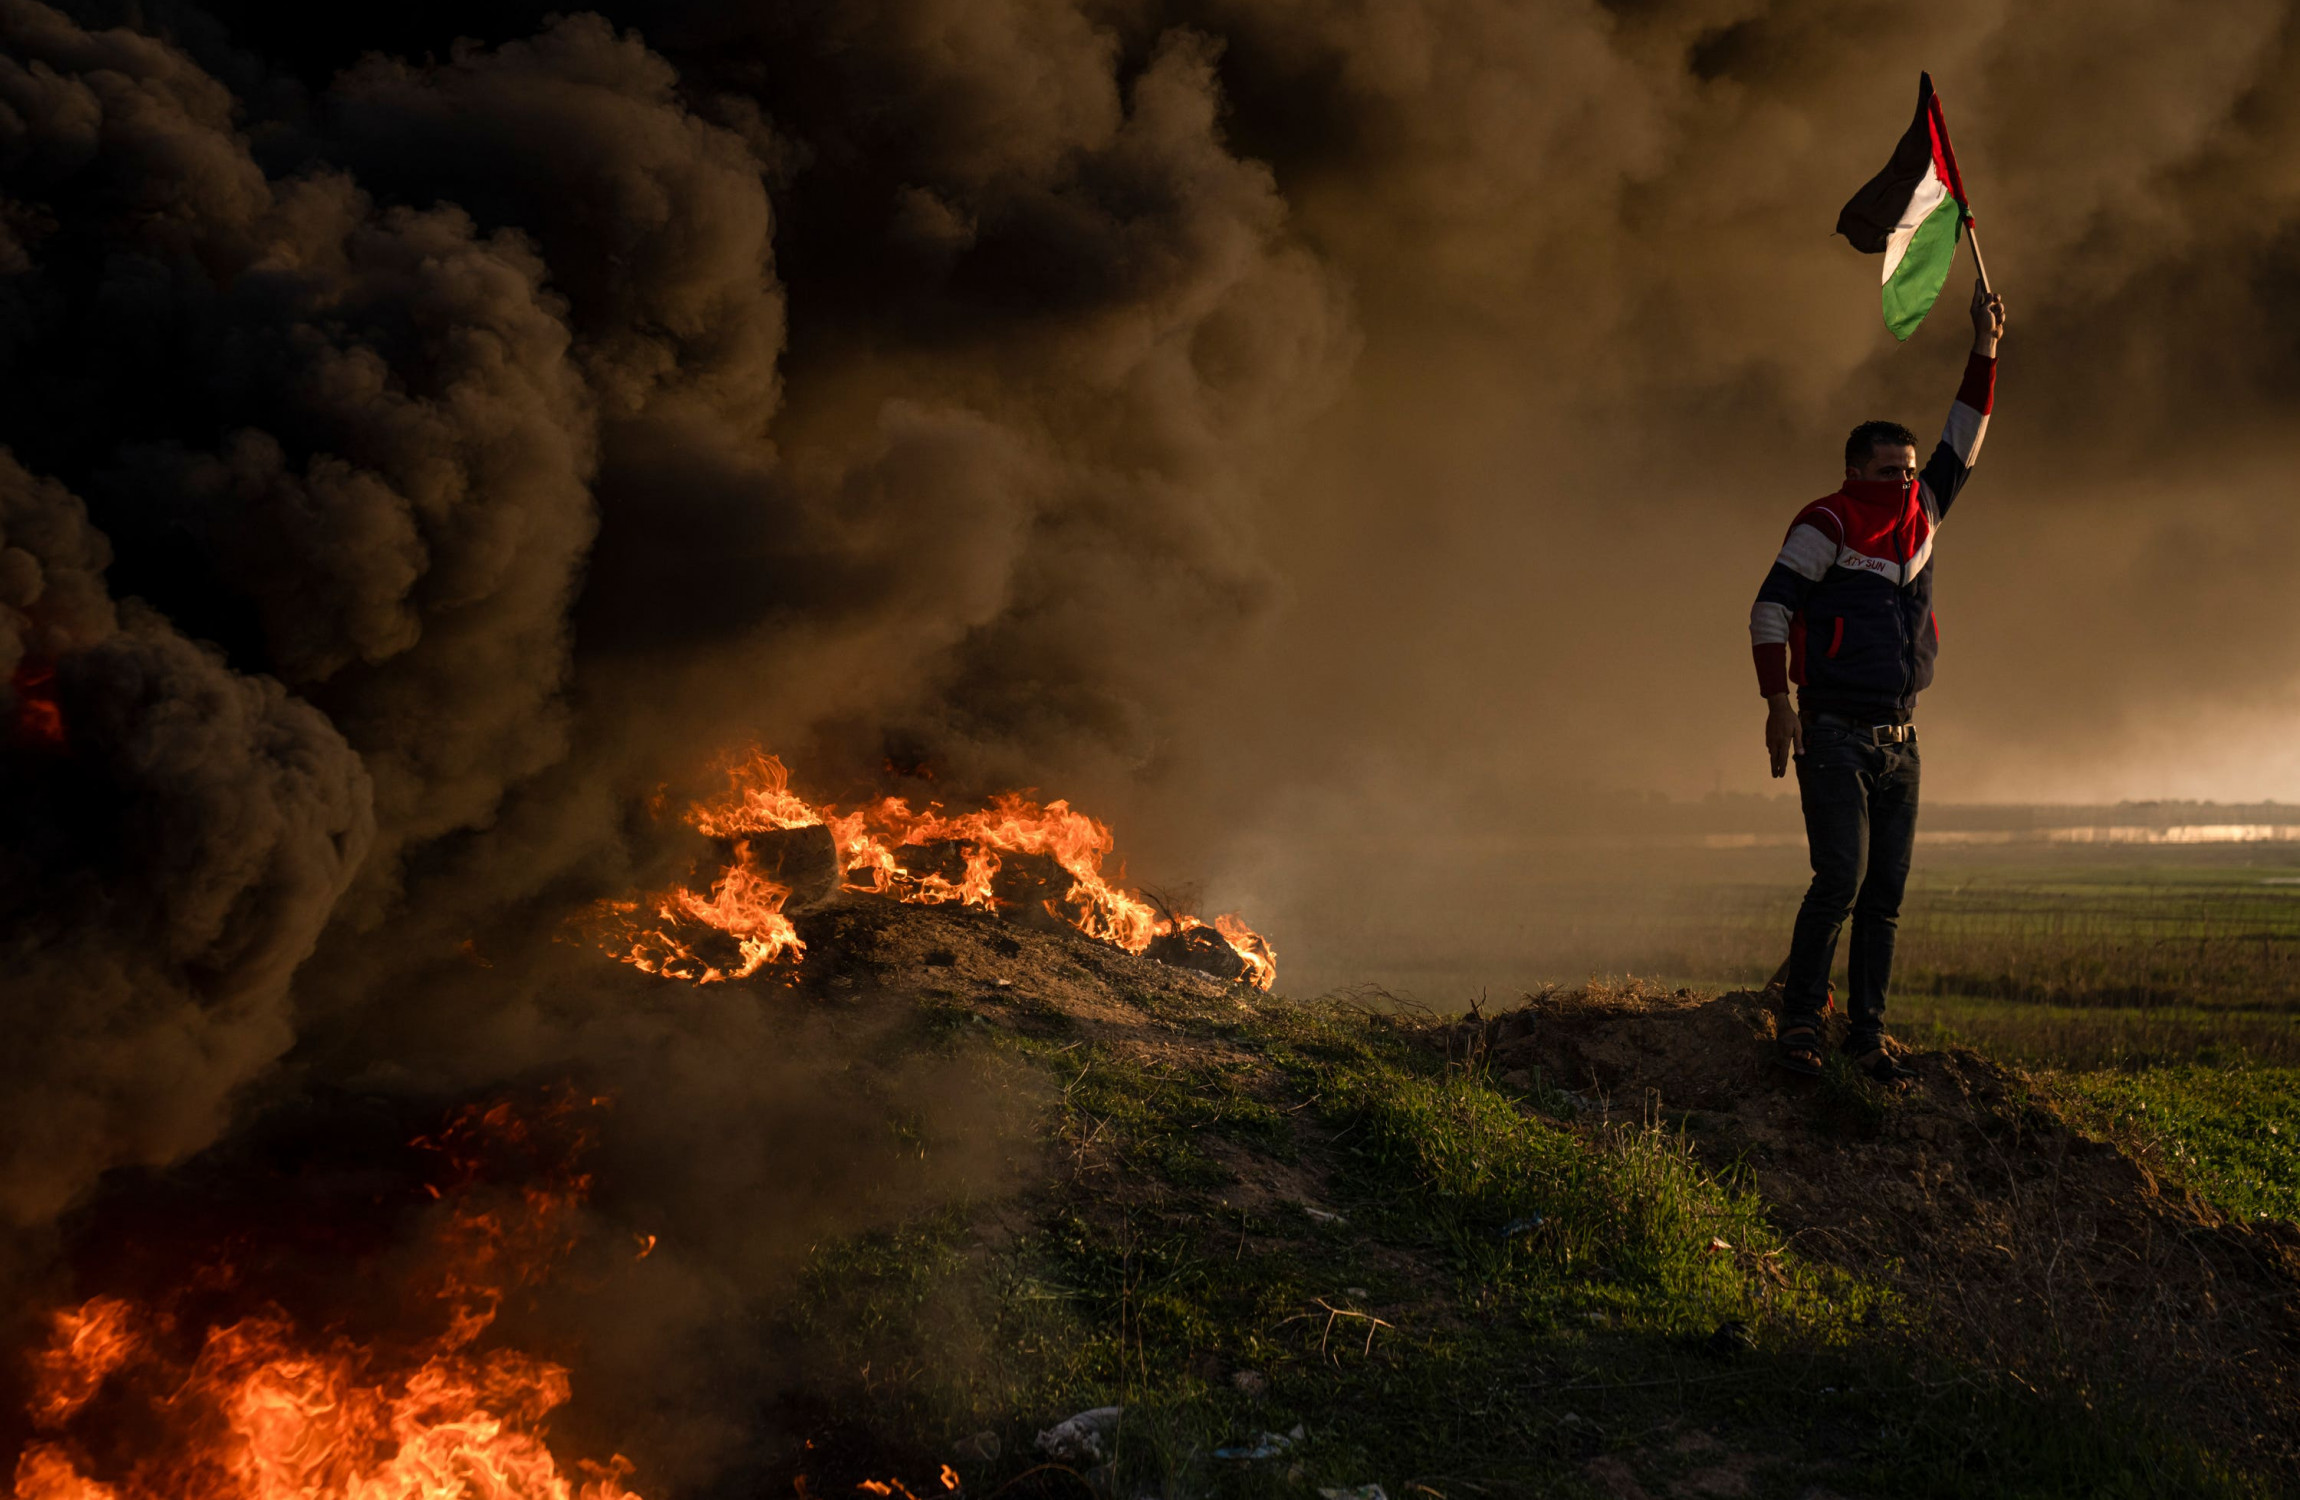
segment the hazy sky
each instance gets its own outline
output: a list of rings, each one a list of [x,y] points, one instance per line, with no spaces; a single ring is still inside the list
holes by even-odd
[[[1303,234],[1347,269],[1367,343],[1348,392],[1279,496],[1269,550],[1298,591],[1280,651],[1281,737],[1463,768],[1472,777],[1581,780],[1686,793],[1763,787],[1758,705],[1741,626],[1748,598],[1796,507],[1835,486],[1843,431],[1874,414],[1937,433],[1969,338],[1963,268],[1923,330],[1896,347],[1876,313],[1878,263],[1828,236],[1835,211],[1905,124],[1920,64],[1936,75],[2010,323],[1989,446],[1937,549],[1943,666],[1922,708],[1933,798],[2300,797],[2300,619],[2285,572],[2297,540],[2285,451],[2300,411],[2300,127],[2288,89],[2300,41],[2286,6],[2105,6],[1364,7],[1322,28],[1344,81],[1358,129],[1338,160],[1307,143],[1293,198]]]

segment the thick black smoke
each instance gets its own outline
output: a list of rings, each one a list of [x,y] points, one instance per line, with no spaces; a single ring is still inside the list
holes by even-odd
[[[860,771],[900,744],[964,778],[1129,777],[1166,755],[1179,700],[1232,689],[1231,649],[1274,597],[1248,518],[1266,455],[1332,395],[1352,341],[1334,277],[1292,240],[1272,175],[1225,144],[1215,42],[1176,28],[1129,56],[1108,31],[1059,8],[866,26],[836,13],[714,37],[694,75],[609,17],[515,18],[492,47],[410,36],[400,57],[369,51],[359,28],[298,36],[187,8],[74,14],[11,0],[4,15],[5,338],[12,650],[53,677],[68,744],[19,743],[8,791],[10,972],[11,1098],[7,1206],[36,1222],[112,1163],[166,1160],[218,1128],[226,1099],[325,1015],[357,1036],[477,932],[539,924],[646,863],[628,815],[637,798],[754,736]],[[786,244],[819,275],[818,306],[795,308],[777,265]],[[840,45],[845,74],[779,88],[808,70],[786,54]]]
[[[242,674],[141,602],[115,603],[103,585],[108,546],[71,492],[0,457],[0,660],[16,686],[17,712],[0,807],[0,879],[6,882],[6,1078],[0,1085],[0,1210],[19,1223],[43,1220],[116,1162],[164,1162],[204,1143],[225,1122],[228,1093],[281,1053],[294,1037],[281,997],[372,843],[371,778],[326,717],[270,679]]]

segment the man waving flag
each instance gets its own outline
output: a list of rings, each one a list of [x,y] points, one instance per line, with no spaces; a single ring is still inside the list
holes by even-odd
[[[1882,300],[1885,322],[1897,339],[1905,340],[1923,320],[1941,291],[1955,256],[1960,233],[1970,228],[1971,216],[1945,122],[1929,73],[1922,74],[1915,116],[1886,166],[1843,207],[1836,228],[1861,252],[1884,255]],[[1988,278],[1975,240],[1974,256],[1985,289]]]
[[[1899,913],[1915,845],[1921,765],[1913,713],[1917,695],[1931,683],[1939,638],[1933,607],[1934,537],[1976,464],[1991,415],[2005,305],[1989,286],[1976,241],[1972,352],[1940,438],[1921,469],[1917,434],[1891,420],[1863,421],[1845,440],[1842,484],[1798,513],[1759,591],[1748,621],[1754,662],[1767,709],[1765,744],[1774,777],[1795,765],[1813,875],[1793,927],[1790,955],[1775,981],[1782,997],[1776,1061],[1794,1074],[1820,1076],[1837,940],[1850,916],[1850,1025],[1841,1047],[1857,1070],[1879,1083],[1902,1088],[1915,1078],[1884,1028]],[[1922,75],[1916,117],[1887,166],[1842,210],[1837,229],[1861,251],[1885,254],[1883,302],[1887,326],[1902,340],[1921,322],[1941,291],[1971,216],[1930,75]]]

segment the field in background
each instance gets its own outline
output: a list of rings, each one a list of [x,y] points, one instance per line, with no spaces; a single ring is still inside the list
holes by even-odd
[[[2300,1218],[2300,842],[2047,841],[2007,814],[2012,836],[1952,824],[1920,847],[1903,915],[1891,1025],[1917,1045],[1964,1044],[2038,1071],[2074,1105],[2233,1214]],[[1281,975],[1294,993],[1368,986],[1438,1010],[1513,1003],[1521,992],[1625,973],[1708,989],[1760,985],[1780,963],[1806,875],[1803,847],[1776,810],[1758,834],[1701,830],[1642,841],[1460,844],[1431,855],[1392,850],[1330,861],[1326,881],[1294,914],[1299,962],[1281,945]],[[1368,864],[1383,870],[1390,901],[1361,899]],[[2027,824],[2053,825],[2049,810],[2033,810]]]
[[[1937,1025],[2035,1062],[2087,1067],[2119,1060],[2187,1060],[2226,1046],[2258,1059],[2300,1063],[2300,843],[2017,845],[1930,844],[1920,849],[1900,927],[1896,1022]],[[1281,970],[1294,993],[1370,984],[1441,1011],[1598,975],[1630,974],[1702,986],[1759,985],[1780,964],[1806,876],[1803,849],[1789,842],[1719,849],[1689,841],[1673,846],[1458,846],[1432,854],[1379,853],[1384,899],[1363,896],[1361,860],[1337,857],[1282,927]]]

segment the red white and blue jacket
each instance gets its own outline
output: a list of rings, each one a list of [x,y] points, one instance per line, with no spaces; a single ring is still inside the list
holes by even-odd
[[[1995,360],[1976,353],[1971,357],[1940,441],[1913,486],[1887,481],[1847,481],[1839,491],[1807,505],[1795,519],[1751,609],[1750,630],[1760,691],[1768,696],[1798,685],[1803,706],[1866,720],[1905,718],[1932,677],[1938,642],[1930,564],[1935,532],[1969,477],[1984,439],[1993,400]]]

